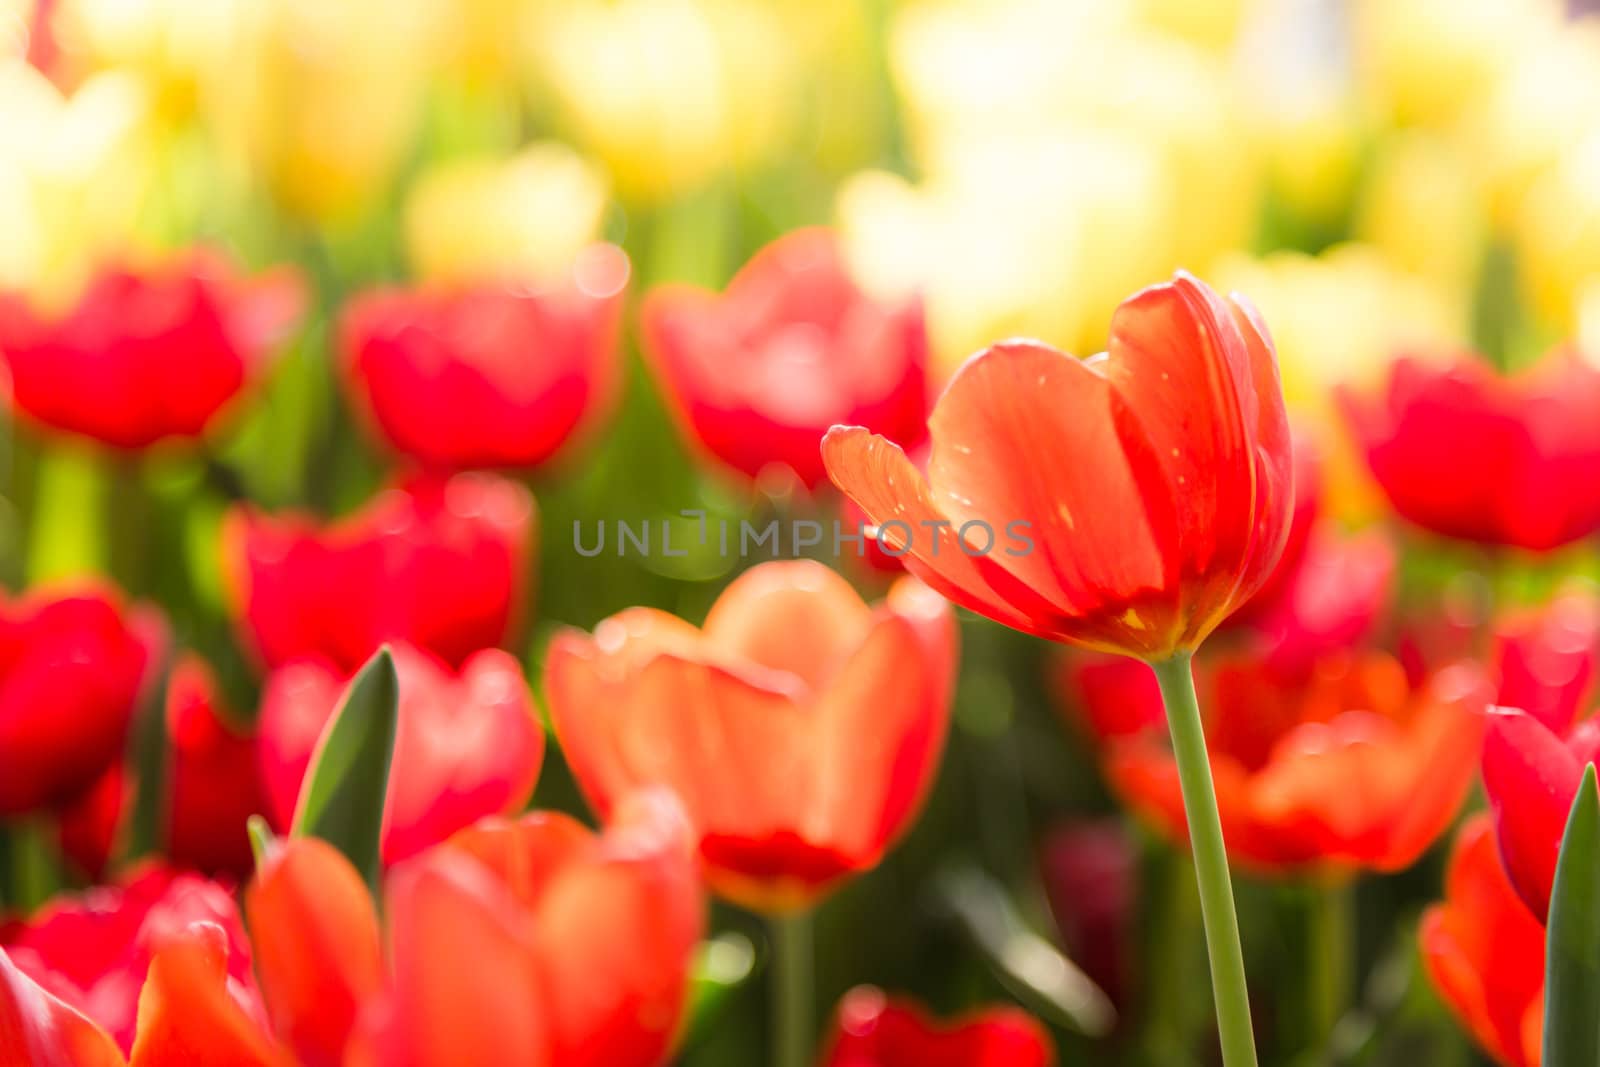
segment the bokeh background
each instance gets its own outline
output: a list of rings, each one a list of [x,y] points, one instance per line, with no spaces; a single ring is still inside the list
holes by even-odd
[[[781,479],[745,484],[686,445],[638,351],[637,298],[664,281],[721,288],[758,248],[798,226],[835,226],[855,274],[871,292],[925,300],[935,379],[997,338],[1032,335],[1080,355],[1101,350],[1118,301],[1180,268],[1251,296],[1272,328],[1293,419],[1324,456],[1324,514],[1345,527],[1393,526],[1336,412],[1335,389],[1374,387],[1396,354],[1475,352],[1507,372],[1566,342],[1600,354],[1600,18],[1539,0],[1128,0],[812,0],[0,0],[0,287],[43,308],[69,308],[101,266],[205,244],[253,270],[294,263],[308,279],[309,311],[289,350],[203,446],[120,455],[8,424],[0,467],[0,579],[13,591],[93,572],[164,609],[176,644],[205,655],[232,709],[257,708],[261,674],[236,640],[218,548],[224,516],[238,502],[338,516],[361,506],[392,476],[396,461],[351,411],[334,355],[338,313],[354,295],[387,283],[449,284],[495,272],[558,275],[596,240],[618,244],[631,261],[620,399],[594,431],[528,478],[540,511],[538,571],[514,649],[535,682],[550,632],[646,604],[697,620],[745,561],[708,551],[583,559],[572,549],[573,522],[679,522],[685,508],[730,521],[834,514]],[[912,993],[941,1011],[1015,998],[1051,1022],[1064,1062],[1200,1062],[1211,1007],[1189,860],[1117,807],[1060,689],[1061,655],[1041,643],[966,616],[951,743],[925,815],[880,869],[846,886],[818,915],[818,1004],[862,981]],[[1442,892],[1443,843],[1406,872],[1363,878],[1350,892],[1347,946],[1354,1007],[1332,1038],[1306,1044],[1317,1024],[1297,1016],[1323,895],[1316,879],[1244,873],[1238,889],[1266,1059],[1276,1062],[1471,1064],[1476,1055],[1421,976],[1414,931],[1419,911]],[[1587,546],[1510,565],[1403,530],[1394,612],[1472,628],[1495,588],[1529,599],[1597,563]],[[1007,911],[1107,985],[1123,1014],[1112,1036],[1087,1037],[990,928]],[[766,998],[755,979],[734,984],[713,1024],[693,1031],[679,1061],[697,1067],[763,1062]],[[20,910],[85,877],[58,853],[48,818],[10,826],[7,900]],[[585,811],[552,745],[534,804]],[[763,952],[759,922],[722,907],[713,924]],[[885,583],[872,569],[832,560],[869,591]]]

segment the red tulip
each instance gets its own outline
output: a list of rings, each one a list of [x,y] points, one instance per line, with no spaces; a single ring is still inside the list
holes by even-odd
[[[265,370],[267,354],[295,329],[305,298],[298,277],[284,267],[256,278],[241,277],[221,256],[195,251],[148,270],[114,266],[100,273],[63,317],[39,314],[21,298],[0,294],[0,358],[10,371],[12,408],[46,428],[90,437],[119,449],[140,449],[170,437],[202,436],[231,401]]]
[[[1560,594],[1538,610],[1518,612],[1500,622],[1496,630],[1494,659],[1499,683],[1498,705],[1523,709],[1553,731],[1566,732],[1587,708],[1593,693],[1597,655],[1600,651],[1600,600],[1586,588],[1572,588]]]
[[[1292,595],[1292,588],[1304,569],[1304,562],[1321,517],[1324,484],[1322,450],[1315,438],[1295,428],[1291,431],[1293,466],[1293,504],[1288,535],[1279,561],[1255,595],[1238,609],[1228,622],[1241,624],[1251,622],[1261,615],[1269,613]]]
[[[1485,1051],[1505,1067],[1536,1067],[1539,1061],[1545,967],[1545,930],[1516,895],[1496,854],[1492,829],[1486,815],[1470,819],[1459,832],[1446,879],[1446,899],[1425,911],[1419,931],[1419,941],[1429,978],[1441,997]]]
[[[1522,374],[1501,378],[1487,363],[1468,354],[1443,367],[1403,357],[1393,365],[1386,389],[1378,397],[1346,392],[1340,396],[1348,421],[1364,450],[1375,478],[1400,516],[1438,534],[1481,543],[1542,551],[1559,547],[1600,530],[1600,472],[1600,373],[1575,353],[1557,353]]]
[[[549,460],[580,428],[608,408],[619,378],[617,330],[630,268],[626,256],[615,246],[598,244],[579,257],[569,281],[539,292],[490,284],[467,289],[387,289],[360,295],[344,312],[341,334],[348,386],[387,441],[397,450],[432,468],[530,468]]]
[[[124,1059],[111,1038],[80,1012],[46,991],[14,965],[4,949],[0,947],[0,1063],[16,1067],[124,1067]]]
[[[260,877],[246,906],[263,949],[260,966],[276,1023],[307,1067],[442,1067],[463,1063],[513,1063],[536,1067],[650,1067],[666,1062],[684,1009],[688,968],[703,925],[703,905],[681,812],[669,794],[640,794],[619,805],[612,827],[596,837],[562,814],[534,813],[514,822],[490,819],[393,871],[386,889],[388,967],[379,971],[375,922],[353,869],[335,853],[313,840],[294,839]]]
[[[1228,660],[1204,667],[1199,678],[1218,805],[1230,857],[1265,873],[1392,871],[1407,867],[1448,828],[1474,780],[1488,691],[1487,683],[1467,664],[1441,672],[1422,687],[1414,690],[1397,660],[1376,652],[1323,660],[1305,681],[1279,676],[1260,661]],[[1103,753],[1112,789],[1176,840],[1185,840],[1186,826],[1176,764],[1159,731],[1109,739]],[[1145,671],[1141,665],[1127,661],[1127,671]]]
[[[920,301],[887,302],[868,296],[849,274],[838,236],[825,229],[806,229],[783,236],[758,253],[719,295],[683,286],[661,286],[648,294],[641,314],[645,351],[687,434],[713,458],[752,480],[773,464],[786,467],[809,489],[826,481],[818,441],[836,423],[858,423],[908,448],[925,438],[927,340]]]
[[[1550,730],[1543,722],[1518,709],[1499,707],[1492,709],[1482,757],[1483,781],[1494,815],[1501,854],[1514,886],[1532,911],[1542,919],[1547,914],[1560,844],[1585,765],[1600,761],[1600,717],[1581,720],[1565,737]]]
[[[384,641],[409,641],[458,666],[473,652],[506,642],[527,598],[535,520],[532,498],[522,486],[489,475],[463,474],[444,480],[419,479],[379,494],[353,515],[324,526],[302,515],[272,517],[245,508],[230,514],[224,530],[224,557],[234,605],[250,643],[270,667],[306,656],[321,656],[354,673]]]
[[[831,1047],[822,1062],[823,1067],[1052,1067],[1056,1060],[1051,1040],[1039,1022],[1017,1008],[989,1008],[949,1025],[932,1022],[913,1004],[888,1000],[879,989],[858,986],[841,1001]]]
[[[266,810],[259,770],[255,732],[233,723],[219,708],[214,676],[204,661],[189,653],[179,660],[168,679],[165,708],[168,749],[165,757],[168,789],[164,805],[167,821],[160,844],[166,857],[174,866],[243,877],[253,870],[253,858],[245,824],[250,815]],[[60,833],[64,851],[88,873],[98,876],[110,858],[131,803],[131,779],[120,761],[90,791],[61,812]]]
[[[471,655],[457,674],[435,659],[405,644],[393,648],[400,685],[399,715],[381,850],[385,863],[399,862],[486,816],[520,810],[536,784],[545,743],[520,666],[512,655],[493,648]],[[322,660],[302,660],[279,668],[266,682],[259,721],[261,770],[270,818],[280,830],[290,826],[303,779],[316,745],[345,690],[347,677]]]
[[[1173,282],[1145,289],[1122,304],[1113,319],[1109,354],[1082,361],[1035,342],[1001,343],[972,358],[951,381],[930,417],[932,456],[925,479],[897,445],[861,427],[834,427],[822,445],[829,474],[878,524],[886,540],[905,552],[906,568],[955,601],[1007,625],[1047,638],[1155,660],[1196,647],[1219,623],[1260,589],[1278,561],[1289,532],[1292,501],[1292,456],[1273,347],[1256,314],[1239,298],[1223,300],[1196,279],[1181,273]]]
[[[949,606],[916,581],[901,580],[884,603],[869,608],[842,578],[813,560],[764,563],[743,574],[719,598],[701,630],[654,609],[632,608],[599,624],[593,636],[569,630],[553,639],[545,667],[552,718],[571,768],[589,799],[602,815],[635,786],[666,785],[678,791],[699,836],[700,852],[710,885],[724,896],[758,909],[778,911],[804,907],[848,875],[872,868],[911,821],[935,771],[946,733],[956,634]]]
[[[153,959],[165,940],[199,922],[214,927],[223,950],[228,993],[247,1017],[261,1018],[261,1009],[252,974],[250,949],[230,892],[213,881],[154,867],[123,886],[95,888],[78,897],[59,897],[9,936],[5,947],[14,965],[56,998],[78,1010],[113,1037],[123,1051],[132,1048],[140,994]]]
[[[87,589],[76,592],[34,592],[15,600],[0,599],[0,815],[25,813],[51,803],[65,802],[92,786],[123,753],[125,735],[155,655],[165,639],[160,619],[150,608],[124,606],[113,592]]]

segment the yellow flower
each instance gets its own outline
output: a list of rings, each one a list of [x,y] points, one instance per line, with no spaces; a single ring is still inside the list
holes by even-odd
[[[0,286],[28,290],[43,302],[67,302],[103,260],[138,242],[142,211],[152,187],[154,164],[150,99],[136,78],[113,72],[92,76],[67,98],[33,67],[16,58],[0,61],[0,234]]]
[[[575,0],[543,12],[537,31],[537,58],[578,142],[605,163],[620,194],[630,202],[651,202],[689,191],[723,174],[764,160],[781,141],[789,120],[795,59],[780,21],[767,6],[745,0]]]
[[[1474,109],[1463,126],[1467,153],[1487,181],[1496,225],[1514,228],[1524,198],[1539,179],[1557,165],[1574,144],[1580,141],[1600,110],[1600,18],[1593,17],[1554,26],[1514,53],[1511,68],[1492,94]]]
[[[193,0],[60,0],[51,24],[69,67],[90,71],[117,69],[133,74],[145,83],[161,110],[174,115],[186,115],[192,110],[201,73],[219,50],[226,47],[234,32],[231,22],[238,6],[230,2],[198,3]]]
[[[1520,49],[1558,23],[1563,16],[1559,0],[1358,0],[1354,25],[1357,65],[1365,87],[1379,109],[1401,124],[1448,125],[1489,94],[1507,73]]]
[[[1538,180],[1524,201],[1514,237],[1525,297],[1546,324],[1564,337],[1583,332],[1585,315],[1594,315],[1600,295],[1600,121],[1596,122],[1585,138],[1575,145],[1558,166]]]
[[[1333,402],[1337,387],[1372,388],[1378,383],[1394,356],[1403,351],[1422,357],[1455,353],[1467,340],[1467,308],[1464,298],[1441,292],[1426,280],[1400,272],[1374,248],[1348,243],[1314,256],[1285,251],[1257,259],[1241,255],[1223,260],[1213,273],[1218,287],[1243,293],[1257,305],[1271,330],[1279,358],[1285,399],[1294,420],[1324,445],[1330,510],[1350,520],[1373,517],[1379,505],[1362,460],[1355,454]]]
[[[1398,271],[1431,280],[1444,292],[1466,293],[1476,280],[1485,247],[1488,219],[1482,190],[1470,164],[1457,145],[1440,137],[1419,132],[1397,135],[1381,146],[1359,205],[1355,228],[1357,238],[1379,249]]]
[[[422,176],[408,197],[404,219],[406,243],[413,269],[425,279],[455,281],[486,277],[542,278],[567,268],[582,248],[597,238],[606,206],[606,183],[600,171],[565,145],[550,142],[534,144],[507,160],[469,160],[440,165]]]
[[[1079,134],[1071,138],[987,144],[953,156],[945,170],[919,187],[889,174],[871,172],[855,177],[840,190],[837,217],[855,268],[867,286],[886,293],[921,291],[927,304],[932,345],[939,361],[947,371],[972,352],[1006,335],[1030,335],[1085,354],[1104,347],[1111,312],[1126,293],[1170,274],[1174,265],[1172,211],[1175,199],[1158,156],[1142,143],[1101,133]]]
[[[1209,49],[1221,51],[1235,44],[1243,28],[1254,14],[1261,0],[1134,0],[1139,18],[1153,28]]]
[[[1137,142],[1159,162],[1172,200],[1159,207],[1168,213],[1175,264],[1196,267],[1248,241],[1254,231],[1262,174],[1226,62],[1220,57],[1131,23],[1125,5],[1079,5],[1028,0],[993,3],[952,0],[904,11],[894,20],[891,63],[906,104],[913,149],[926,172],[936,174],[986,140],[1070,140],[1089,134]]]
[[[201,81],[201,105],[219,139],[249,176],[264,183],[290,211],[320,222],[335,222],[371,208],[412,142],[422,114],[423,94],[437,58],[439,4],[434,0],[216,0],[234,5],[228,43],[211,56]]]

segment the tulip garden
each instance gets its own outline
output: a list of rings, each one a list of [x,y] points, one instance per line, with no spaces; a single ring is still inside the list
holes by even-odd
[[[0,0],[0,1067],[1064,1067],[1071,1064],[1600,1066],[1600,182],[1600,12],[1551,0],[815,0]]]

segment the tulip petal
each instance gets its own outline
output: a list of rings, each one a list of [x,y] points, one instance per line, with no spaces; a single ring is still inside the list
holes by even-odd
[[[790,672],[814,690],[820,689],[843,655],[860,643],[872,619],[872,613],[847,581],[829,568],[811,559],[778,562],[744,572],[720,595],[707,618],[702,631],[714,650],[731,661],[747,660],[775,670]]]
[[[1484,743],[1482,769],[1484,785],[1493,810],[1501,854],[1512,881],[1528,906],[1541,917],[1547,914],[1561,838],[1582,773],[1582,764],[1563,742],[1536,719],[1516,709],[1493,708]]]
[[[545,1067],[553,1063],[547,1020],[541,1010],[541,983],[526,917],[488,871],[464,854],[442,848],[395,870],[386,895],[393,968],[392,990],[362,1021],[358,1057],[376,1053],[372,1062],[389,1067],[451,1067],[458,1064],[516,1064],[520,1067]]]
[[[125,1062],[113,1039],[81,1014],[41,988],[14,965],[4,949],[0,947],[0,1063],[17,1067],[124,1067]]]
[[[1020,556],[996,556],[1006,569],[1076,621],[1127,631],[1128,648],[1165,647],[1173,618],[1144,619],[1132,610],[1173,583],[1177,537],[1174,506],[1157,458],[1130,415],[1111,380],[1096,367],[1036,343],[1012,342],[994,346],[968,361],[952,379],[929,421],[934,446],[928,470],[933,502],[956,524],[1029,522],[1036,550]]]
[[[357,871],[330,845],[316,838],[289,839],[264,865],[246,892],[246,910],[256,946],[256,965],[269,1010],[280,1035],[306,1067],[338,1067],[361,1004],[379,988],[383,972],[377,916],[366,887]]]
[[[292,1067],[292,1060],[275,1047],[257,1022],[247,1015],[228,987],[226,964],[227,938],[219,926],[201,922],[169,938],[154,954],[140,999],[138,1028],[129,1062],[131,1067]]]
[[[614,821],[591,850],[556,870],[536,913],[535,932],[549,1013],[553,1062],[566,1067],[655,1067],[669,1054],[684,1010],[690,964],[704,926],[704,905],[694,866],[691,832],[675,799],[666,791],[632,793],[619,807]]]

